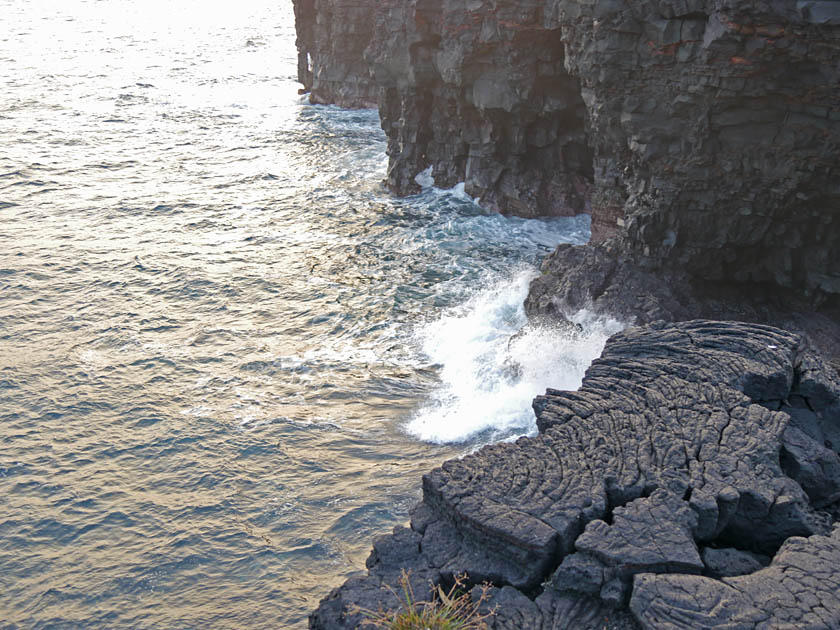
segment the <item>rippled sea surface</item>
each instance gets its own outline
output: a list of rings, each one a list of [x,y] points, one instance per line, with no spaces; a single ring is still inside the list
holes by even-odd
[[[310,106],[297,93],[291,1],[0,0],[0,533],[0,629],[301,629],[320,598],[362,567],[373,537],[406,520],[409,507],[419,499],[420,475],[445,459],[535,430],[529,400],[547,386],[574,387],[605,339],[602,325],[572,336],[527,327],[521,304],[540,258],[559,242],[585,242],[588,218],[528,222],[487,213],[460,192],[431,189],[408,199],[394,199],[381,186],[387,159],[376,112]]]

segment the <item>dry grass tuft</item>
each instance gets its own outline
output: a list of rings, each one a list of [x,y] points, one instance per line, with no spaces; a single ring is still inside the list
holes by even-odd
[[[456,576],[455,583],[448,592],[438,585],[433,591],[431,601],[418,601],[409,580],[409,574],[403,570],[400,580],[401,595],[391,590],[400,603],[396,610],[386,610],[380,607],[377,611],[358,608],[352,612],[361,612],[367,618],[363,627],[384,630],[487,630],[487,620],[495,614],[495,610],[483,613],[479,610],[487,600],[490,586],[486,584],[481,587],[481,594],[477,602],[473,602],[469,592],[464,590],[466,575]]]

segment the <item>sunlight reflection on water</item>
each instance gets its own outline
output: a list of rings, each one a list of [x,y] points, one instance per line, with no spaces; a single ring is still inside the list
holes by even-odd
[[[40,1],[0,0],[5,29],[0,36],[0,132],[6,141],[0,156],[0,504],[0,602],[5,628],[304,628],[309,610],[336,585],[361,568],[372,538],[402,521],[419,494],[420,473],[477,445],[467,417],[455,443],[430,444],[405,433],[405,424],[447,384],[422,335],[471,299],[509,283],[513,268],[532,265],[558,241],[582,242],[589,236],[587,219],[531,221],[488,215],[462,197],[431,190],[407,200],[392,199],[379,185],[385,171],[385,143],[375,112],[308,106],[298,94],[291,2]],[[517,421],[500,418],[499,439],[533,429],[517,407]]]

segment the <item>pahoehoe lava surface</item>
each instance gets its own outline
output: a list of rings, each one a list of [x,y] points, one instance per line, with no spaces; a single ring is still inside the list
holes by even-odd
[[[408,569],[417,590],[426,594],[430,583],[450,582],[454,574],[467,573],[472,582],[493,582],[491,604],[500,604],[491,625],[496,630],[635,628],[670,630],[804,628],[837,628],[840,624],[840,427],[840,387],[834,374],[799,335],[756,324],[695,320],[629,329],[612,337],[576,392],[551,390],[533,401],[540,433],[535,437],[488,446],[469,456],[447,462],[423,477],[423,500],[414,508],[410,524],[376,540],[363,577],[354,578],[332,592],[310,618],[310,627],[317,630],[357,628],[365,617],[352,607],[377,608],[397,605],[387,587],[395,586],[402,569]]]

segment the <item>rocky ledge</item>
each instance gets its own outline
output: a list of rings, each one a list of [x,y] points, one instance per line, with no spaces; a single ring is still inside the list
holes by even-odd
[[[412,511],[410,524],[376,540],[367,564],[368,573],[335,589],[309,618],[314,630],[358,629],[364,620],[354,607],[393,607],[398,603],[387,587],[396,587],[401,570],[409,570],[417,593],[428,593],[430,584],[451,583],[454,575],[466,573],[473,585],[487,580],[494,585],[490,605],[499,605],[491,630],[620,629],[693,630],[831,629],[840,627],[840,382],[800,336],[762,325],[698,320],[629,329],[612,337],[575,392],[550,390],[534,400],[539,435],[486,447],[461,459],[449,461],[423,477],[423,499]]]

